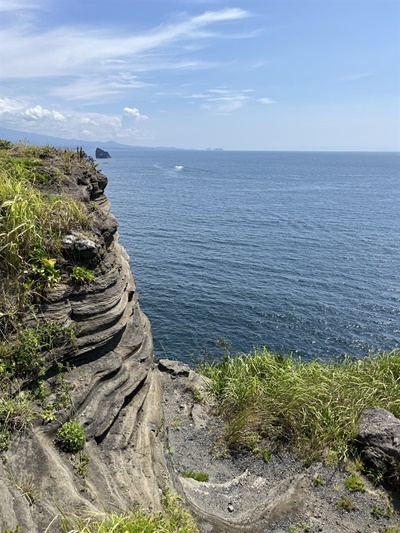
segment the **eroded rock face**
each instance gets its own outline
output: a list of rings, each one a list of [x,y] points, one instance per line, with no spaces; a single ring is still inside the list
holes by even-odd
[[[93,239],[75,235],[67,235],[64,240],[63,251],[66,262],[74,258],[94,269],[95,280],[89,284],[77,285],[67,276],[52,290],[48,293],[39,311],[45,318],[76,326],[78,333],[74,349],[60,353],[58,360],[74,368],[65,375],[71,387],[72,408],[61,412],[53,422],[45,425],[38,424],[16,437],[6,454],[7,462],[0,465],[0,531],[19,525],[23,532],[59,531],[59,521],[49,525],[59,512],[57,506],[65,513],[76,513],[82,510],[113,510],[119,512],[136,506],[153,511],[160,511],[160,490],[168,483],[168,475],[157,430],[161,425],[161,391],[158,377],[153,371],[153,349],[150,323],[140,310],[138,295],[125,250],[117,242],[117,222],[109,212],[109,204],[103,193],[106,181],[101,174],[95,172],[76,177],[75,183],[69,183],[70,193],[84,201],[94,200],[99,205]],[[69,454],[59,451],[53,443],[58,427],[72,415],[85,429],[86,441],[85,452],[90,457],[85,478],[78,473]],[[35,493],[34,502],[22,494],[21,485],[27,479]],[[53,374],[50,366],[47,374]]]

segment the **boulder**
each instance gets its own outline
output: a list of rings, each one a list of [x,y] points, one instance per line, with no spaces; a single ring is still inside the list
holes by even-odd
[[[158,367],[161,372],[166,372],[174,376],[189,376],[191,370],[189,366],[185,364],[175,360],[161,359],[158,363]]]
[[[400,464],[400,420],[391,413],[382,408],[369,408],[364,411],[359,422],[357,440],[361,447],[364,459],[377,466]]]
[[[95,156],[98,160],[99,159],[111,158],[111,155],[106,151],[99,148],[96,148]]]

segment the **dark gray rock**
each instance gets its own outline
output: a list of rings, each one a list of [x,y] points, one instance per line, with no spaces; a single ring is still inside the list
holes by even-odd
[[[63,255],[75,260],[76,261],[88,264],[97,265],[100,261],[99,245],[98,247],[95,242],[87,238],[81,238],[77,235],[69,234],[64,237],[62,243],[62,249]]]
[[[171,360],[165,359],[161,359],[158,363],[158,367],[160,371],[169,373],[175,376],[189,376],[191,370],[189,366],[178,361]]]
[[[362,454],[366,460],[377,465],[384,463],[400,463],[400,420],[396,418],[393,414],[381,408],[369,408],[364,411],[358,425],[358,432],[357,439],[362,449]]]
[[[111,158],[110,154],[106,151],[99,148],[96,148],[96,150],[95,155],[97,159],[100,159]]]

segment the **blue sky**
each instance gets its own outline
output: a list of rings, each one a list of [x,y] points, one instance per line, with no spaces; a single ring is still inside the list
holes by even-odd
[[[131,145],[256,150],[400,150],[399,70],[400,66],[400,0],[113,0],[0,0],[0,120],[3,127],[61,137],[105,141],[112,140]]]

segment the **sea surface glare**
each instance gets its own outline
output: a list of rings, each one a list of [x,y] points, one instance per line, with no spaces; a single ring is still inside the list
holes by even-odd
[[[112,159],[98,162],[109,179],[107,193],[120,226],[121,242],[128,251],[140,295],[141,307],[151,320],[156,355],[192,362],[204,352],[215,353],[215,340],[222,338],[231,343],[234,350],[248,352],[255,346],[264,345],[273,351],[326,359],[346,354],[362,358],[370,350],[389,350],[400,346],[400,153],[321,153],[200,151],[111,149]]]

